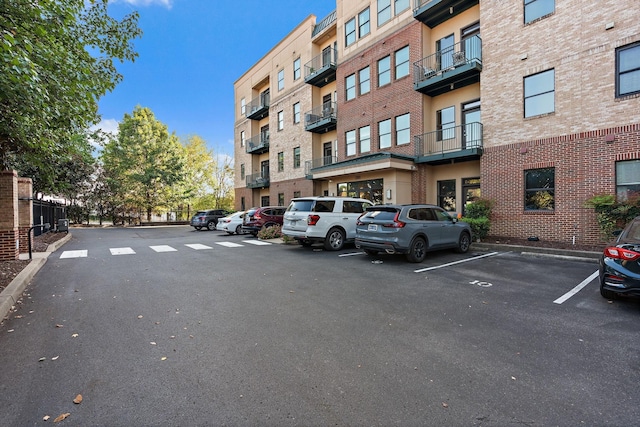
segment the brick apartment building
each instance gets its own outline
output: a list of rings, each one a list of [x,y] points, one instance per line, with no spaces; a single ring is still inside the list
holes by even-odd
[[[235,82],[235,185],[237,209],[268,205],[287,205],[292,197],[314,195],[359,195],[380,203],[434,203],[454,213],[463,213],[466,205],[481,196],[495,201],[491,235],[515,237],[537,236],[546,240],[593,243],[601,239],[593,210],[585,207],[583,202],[595,194],[616,193],[620,199],[640,190],[640,11],[633,0],[588,2],[576,0],[348,0],[336,0],[336,11],[318,22],[312,14]]]

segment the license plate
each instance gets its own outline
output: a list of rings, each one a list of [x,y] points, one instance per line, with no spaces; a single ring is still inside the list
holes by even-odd
[[[376,224],[369,224],[368,227],[368,231],[377,231],[378,229],[378,225]]]

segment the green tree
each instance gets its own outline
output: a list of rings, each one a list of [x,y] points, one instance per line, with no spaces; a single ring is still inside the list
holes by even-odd
[[[115,68],[114,61],[133,61],[137,55],[131,42],[142,35],[138,25],[138,14],[134,12],[119,20],[111,18],[107,11],[108,0],[50,0],[44,1],[22,0],[3,0],[0,4],[0,134],[0,169],[23,168],[30,167],[42,170],[39,180],[54,190],[63,160],[74,153],[74,139],[98,120],[98,99],[107,92],[113,90],[122,78]]]
[[[136,107],[131,115],[126,114],[120,124],[118,137],[106,144],[101,157],[109,187],[119,201],[125,212],[140,207],[146,214],[147,220],[151,220],[151,216],[154,211],[165,211],[182,197],[180,190],[184,188],[186,175],[186,153],[175,134],[169,134],[167,126],[157,120],[149,108]]]

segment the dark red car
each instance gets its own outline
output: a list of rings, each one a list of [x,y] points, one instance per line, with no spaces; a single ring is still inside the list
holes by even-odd
[[[286,207],[278,206],[268,206],[266,207],[255,207],[247,210],[243,220],[242,230],[256,236],[261,229],[277,225],[283,226],[283,217]]]

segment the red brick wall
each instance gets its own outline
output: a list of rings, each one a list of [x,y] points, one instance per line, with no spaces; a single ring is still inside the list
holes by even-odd
[[[19,251],[17,244],[18,237],[18,186],[17,181],[18,179],[16,171],[0,171],[0,260],[11,260],[18,259]]]
[[[536,236],[543,240],[572,242],[575,235],[576,244],[588,244],[601,243],[603,239],[597,226],[594,209],[583,206],[585,201],[596,194],[615,194],[615,162],[621,160],[640,159],[640,124],[636,124],[567,135],[485,148],[481,161],[481,174],[482,196],[496,201],[492,219],[490,235],[522,238]],[[555,167],[555,210],[548,213],[524,211],[524,170],[545,167]],[[613,141],[607,142],[605,137],[613,135]]]

